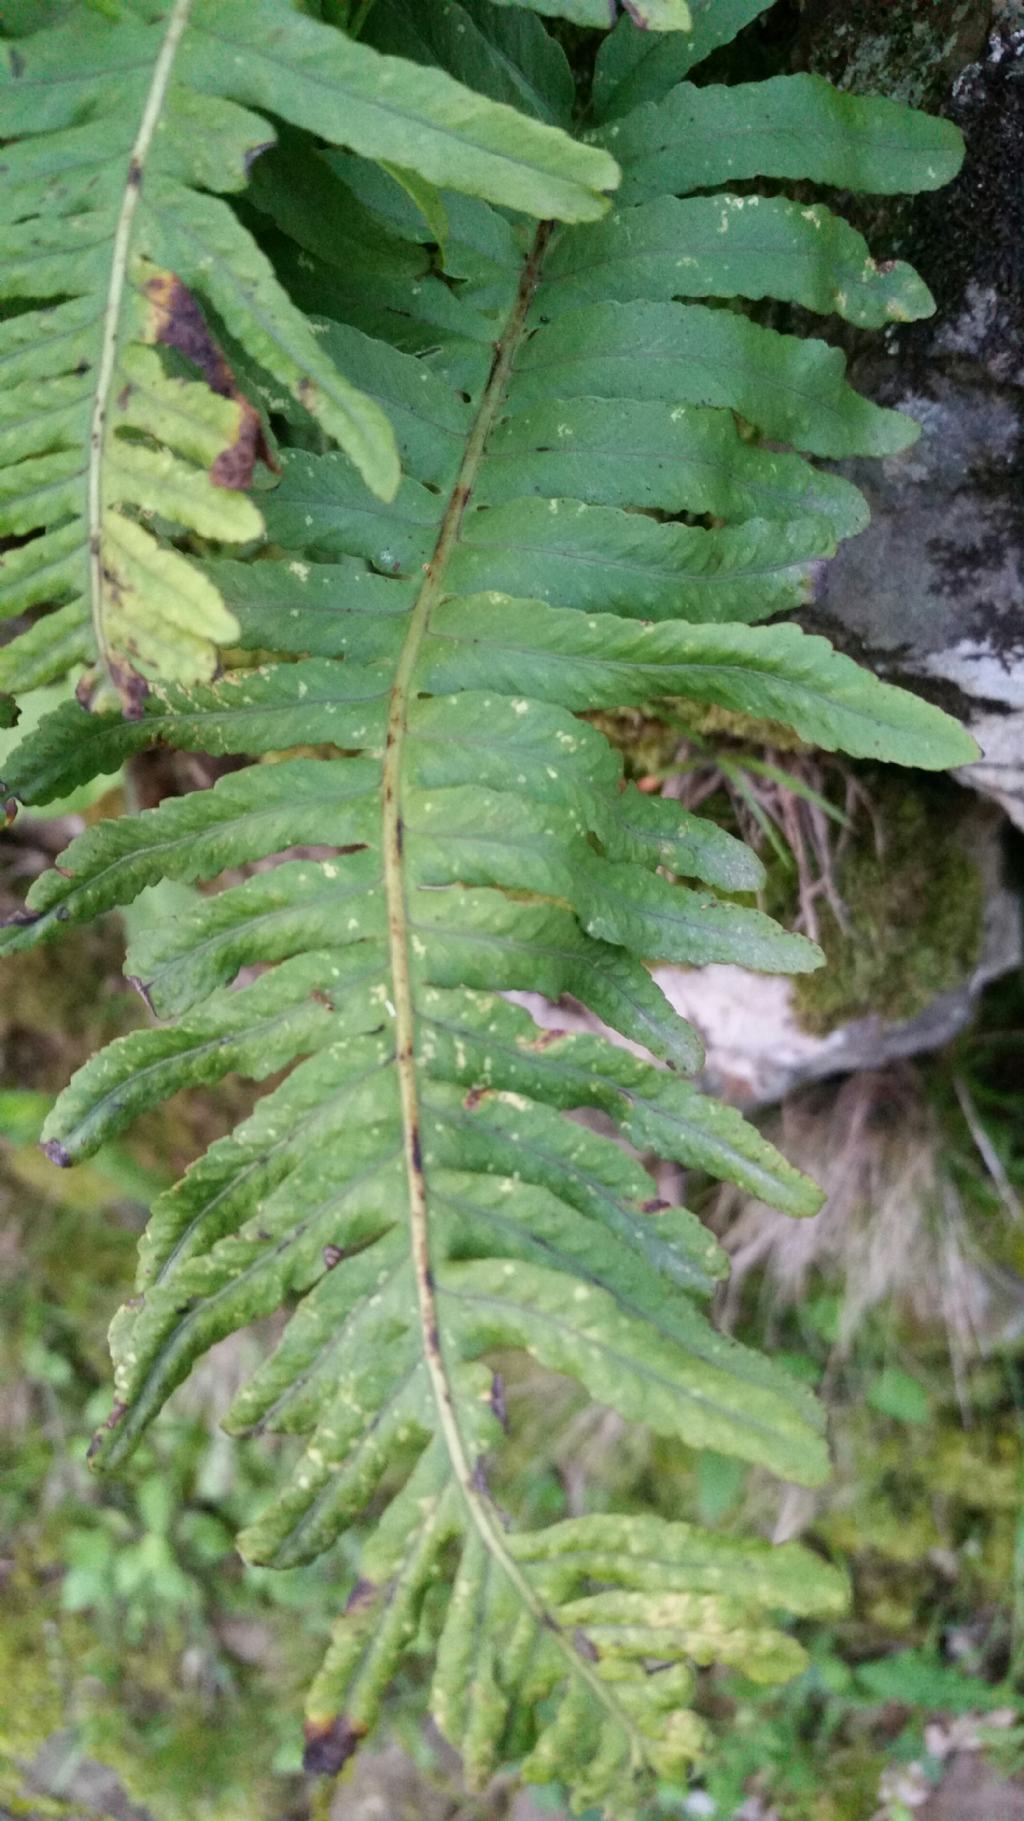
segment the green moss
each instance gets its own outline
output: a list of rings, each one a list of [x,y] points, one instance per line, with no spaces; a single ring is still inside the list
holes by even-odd
[[[649,776],[663,776],[671,769],[679,751],[682,736],[678,728],[640,709],[626,709],[621,711],[592,713],[585,718],[599,729],[622,756],[626,776],[631,779]]]
[[[884,1754],[860,1743],[857,1747],[836,1750],[830,1754],[828,1762],[829,1788],[820,1790],[788,1815],[785,1821],[864,1821],[864,1817],[876,1813],[880,1778],[885,1768]]]
[[[33,1550],[23,1548],[8,1569],[0,1625],[0,1686],[9,1697],[0,1702],[0,1814],[78,1818],[86,1812],[80,1804],[50,1800],[56,1791],[37,1792],[25,1771],[58,1735],[68,1735],[70,1751],[101,1763],[157,1821],[247,1821],[255,1814],[276,1819],[290,1813],[294,1785],[273,1770],[274,1753],[287,1731],[271,1708],[275,1695],[270,1666],[252,1674],[218,1655],[213,1637],[168,1619],[129,1646],[116,1613],[93,1609],[86,1615],[62,1610],[61,1583],[44,1535]],[[194,1687],[181,1673],[189,1655],[204,1659],[205,1677]],[[298,1697],[285,1667],[286,1693],[297,1717]],[[282,1652],[274,1656],[274,1683],[282,1678]]]
[[[609,712],[599,711],[586,716],[622,755],[627,777],[664,776],[672,770],[682,745],[689,739],[739,742],[748,747],[769,748],[779,752],[809,750],[791,730],[778,722],[760,719],[713,704],[705,704],[683,697],[664,699],[657,715],[640,708]]]
[[[46,1624],[53,1618],[52,1601],[48,1602],[44,1577],[35,1575],[25,1560],[18,1558],[7,1568],[4,1588],[3,1623],[0,1627],[0,1686],[13,1697],[0,1705],[0,1764],[5,1757],[30,1759],[46,1734],[60,1729],[66,1718],[60,1683],[59,1654]],[[0,1780],[0,1795],[6,1800],[7,1788]]]
[[[826,963],[817,973],[798,977],[794,989],[798,1017],[807,1030],[823,1034],[848,1021],[875,1014],[894,1023],[913,1019],[939,995],[963,983],[977,963],[982,941],[984,886],[980,868],[969,850],[960,798],[951,786],[869,775],[870,811],[860,810],[846,851],[837,850],[836,884],[848,918],[845,932],[828,905],[821,901],[819,937]]]
[[[729,740],[781,752],[807,752],[809,748],[792,729],[780,722],[756,717],[712,703],[700,703],[687,698],[674,698],[672,705],[678,724],[688,733],[710,740]]]

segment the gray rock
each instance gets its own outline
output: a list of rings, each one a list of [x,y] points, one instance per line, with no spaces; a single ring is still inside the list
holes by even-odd
[[[339,1783],[330,1808],[330,1821],[446,1821],[452,1812],[452,1805],[441,1790],[436,1788],[400,1746],[389,1744],[376,1751],[370,1750],[358,1754],[350,1774]]]
[[[862,389],[918,419],[924,432],[917,446],[890,460],[842,465],[867,494],[872,510],[871,527],[839,553],[809,622],[882,674],[920,690],[963,718],[981,747],[982,759],[962,772],[963,780],[998,801],[1019,827],[1024,825],[1024,241],[1024,5],[1007,0],[995,10],[998,22],[977,60],[960,69],[947,93],[950,48],[964,43],[972,9],[943,0],[929,79],[915,98],[943,107],[962,127],[969,152],[957,183],[933,197],[919,197],[880,235],[916,263],[937,296],[935,319],[890,333],[887,359],[853,348],[852,376]],[[899,1],[891,28],[877,19],[879,69],[892,73],[880,86],[900,91],[906,45],[926,51],[931,19],[916,41],[899,30]]]
[[[926,11],[914,0],[861,0],[855,9],[845,0],[803,0],[801,18],[793,51],[793,66],[821,73],[840,86],[864,93],[885,93],[916,107],[932,107],[962,70],[980,55],[1001,0],[931,0]]]
[[[792,983],[785,977],[754,975],[735,967],[714,966],[700,970],[658,969],[655,975],[671,1002],[702,1031],[707,1051],[704,1078],[708,1089],[747,1109],[775,1102],[806,1083],[884,1064],[942,1047],[971,1023],[979,994],[991,981],[1021,965],[1024,936],[1020,899],[1006,884],[999,820],[992,812],[979,811],[964,834],[972,858],[981,871],[985,923],[977,962],[967,979],[940,994],[916,1016],[898,1022],[874,1015],[853,1019],[822,1035],[806,1031],[797,1014]]]
[[[50,1735],[43,1743],[25,1774],[26,1787],[43,1795],[73,1803],[86,1815],[106,1817],[108,1821],[154,1821],[150,1810],[134,1802],[128,1795],[116,1771],[83,1753],[74,1730],[70,1728]]]
[[[917,1811],[918,1821],[1024,1821],[1024,1785],[1020,1780],[1004,1781],[975,1753],[962,1753],[956,1757],[938,1789]]]
[[[736,967],[716,965],[699,970],[657,969],[655,976],[671,1003],[701,1031],[707,1050],[702,1086],[748,1111],[780,1100],[805,1083],[869,1068],[943,1047],[971,1023],[979,994],[985,985],[1022,964],[1021,909],[1016,896],[1002,887],[988,899],[983,951],[978,965],[962,986],[941,994],[918,1016],[899,1023],[872,1016],[851,1021],[822,1036],[806,1031],[799,1021],[789,979],[752,974]]]
[[[885,676],[923,690],[963,719],[980,745],[982,760],[962,771],[962,780],[996,799],[1019,826],[1024,827],[1024,490],[1021,486],[1024,431],[1019,392],[934,371],[919,391],[904,393],[898,403],[923,424],[923,436],[913,448],[881,462],[850,462],[844,468],[866,493],[873,513],[870,528],[842,548],[827,572],[824,595],[814,608],[813,625]]]

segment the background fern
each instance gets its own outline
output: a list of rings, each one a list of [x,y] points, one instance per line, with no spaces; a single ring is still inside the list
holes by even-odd
[[[371,489],[390,499],[400,476],[393,435],[381,409],[344,378],[285,294],[256,245],[222,198],[245,188],[249,165],[275,138],[255,106],[370,154],[508,204],[578,219],[600,212],[598,189],[615,178],[611,159],[463,90],[444,76],[390,60],[274,0],[178,0],[169,10],[140,1],[115,18],[105,11],[71,6],[63,23],[8,49],[0,91],[2,133],[21,141],[3,154],[4,295],[35,304],[4,323],[0,346],[4,377],[0,489],[3,530],[18,535],[43,530],[45,542],[5,564],[4,606],[10,611],[69,596],[63,613],[5,655],[0,685],[14,691],[47,681],[77,660],[95,653],[129,707],[138,706],[139,674],[191,681],[213,673],[216,645],[237,630],[209,581],[140,522],[157,518],[222,542],[251,542],[263,529],[254,505],[225,498],[226,489],[247,485],[256,457],[271,461],[257,416],[239,390],[196,299],[229,323],[232,339],[345,448]],[[205,373],[206,385],[165,373],[153,347],[173,348]]]
[[[309,1767],[336,1770],[370,1727],[403,1652],[428,1642],[437,1653],[431,1705],[477,1783],[505,1756],[623,1815],[656,1776],[676,1776],[700,1751],[692,1668],[714,1658],[765,1681],[791,1674],[801,1654],[771,1615],[835,1610],[842,1580],[804,1550],[725,1542],[673,1523],[609,1514],[521,1532],[491,1501],[486,1468],[504,1421],[494,1351],[521,1347],[629,1418],[813,1486],[828,1470],[819,1409],[798,1381],[713,1331],[702,1306],[724,1270],[719,1250],[692,1213],[658,1203],[637,1152],[707,1169],[798,1215],[816,1209],[818,1193],[739,1117],[692,1086],[702,1047],[649,978],[651,959],[801,971],[820,953],[741,902],[762,876],[752,853],[676,805],[623,787],[619,757],[580,712],[679,695],[781,722],[826,749],[941,768],[972,757],[972,743],[939,711],[880,682],[792,624],[756,624],[806,599],[822,559],[866,521],[858,490],[805,458],[899,450],[915,427],[852,392],[837,349],[774,332],[723,300],[775,298],[870,327],[928,312],[928,291],[906,265],[874,262],[859,234],[824,205],[719,183],[806,178],[849,189],[931,188],[957,169],[956,130],[887,102],[839,95],[811,76],[728,89],[687,85],[688,69],[764,8],[754,4],[640,5],[599,45],[588,129],[573,139],[574,85],[563,51],[532,10],[596,25],[608,15],[585,1],[531,8],[376,0],[358,41],[278,0],[177,0],[171,8],[69,9],[58,25],[9,44],[0,103],[14,310],[0,327],[10,389],[8,605],[49,606],[0,653],[4,686],[21,692],[95,656],[130,710],[68,700],[12,756],[10,794],[42,804],[151,744],[267,759],[145,814],[99,824],[73,842],[2,939],[8,953],[168,879],[200,882],[310,843],[332,857],[281,860],[138,936],[127,965],[161,1023],[112,1044],[74,1077],[44,1132],[49,1155],[72,1164],[180,1085],[298,1066],[156,1203],[142,1250],[140,1296],[113,1324],[117,1400],[96,1457],[119,1465],[201,1351],[254,1316],[294,1308],[279,1347],[234,1402],[228,1427],[304,1438],[278,1497],[241,1538],[250,1560],[285,1566],[310,1559],[374,1502],[382,1512],[310,1703]],[[572,993],[641,1055],[598,1038],[542,1035],[503,992]],[[236,489],[261,452],[282,476],[256,507]]]

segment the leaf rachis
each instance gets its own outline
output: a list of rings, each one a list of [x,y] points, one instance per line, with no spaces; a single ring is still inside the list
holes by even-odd
[[[386,889],[394,1024],[409,1199],[410,1240],[414,1267],[422,1346],[445,1445],[472,1521],[487,1548],[536,1620],[553,1638],[598,1699],[627,1731],[636,1763],[642,1762],[642,1743],[628,1715],[591,1667],[587,1654],[559,1624],[506,1548],[499,1517],[463,1437],[442,1343],[436,1280],[431,1260],[429,1196],[422,1150],[420,1106],[416,1057],[416,1028],[402,836],[402,766],[409,704],[418,657],[433,609],[444,588],[446,567],[458,536],[489,434],[502,405],[536,288],[552,224],[542,223],[527,258],[512,309],[496,348],[493,364],[415,606],[398,664],[389,709],[382,782],[382,843]]]
[[[127,689],[129,703],[138,701],[128,682],[122,665],[116,663],[106,623],[106,590],[104,584],[104,466],[108,434],[108,414],[122,325],[122,307],[131,254],[132,232],[153,139],[159,125],[177,53],[189,19],[194,0],[174,0],[129,158],[123,196],[112,243],[109,281],[103,319],[102,339],[89,437],[87,486],[88,492],[87,517],[92,619],[97,653],[111,684],[119,693]]]

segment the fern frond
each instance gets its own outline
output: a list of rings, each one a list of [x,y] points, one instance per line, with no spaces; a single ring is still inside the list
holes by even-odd
[[[160,533],[163,524],[224,543],[249,543],[263,534],[261,515],[244,493],[257,459],[274,464],[259,415],[238,384],[207,317],[220,318],[245,356],[337,440],[378,496],[391,498],[400,477],[394,435],[385,413],[327,355],[225,198],[244,189],[250,166],[276,139],[260,109],[398,167],[413,162],[426,178],[540,214],[577,219],[599,214],[617,171],[610,157],[467,89],[441,71],[388,57],[300,14],[284,0],[177,0],[166,12],[141,5],[120,21],[91,8],[70,8],[64,23],[10,44],[0,66],[0,137],[5,138],[0,226],[4,295],[19,311],[0,325],[0,534],[30,539],[3,559],[0,607],[9,614],[48,603],[61,608],[2,653],[0,689],[22,692],[94,657],[130,711],[136,713],[148,678],[189,682],[209,677],[237,626],[212,583]],[[164,368],[157,349],[185,358],[203,381]]]
[[[717,49],[731,42],[743,28],[769,9],[774,0],[691,0],[691,30],[668,37],[637,34],[626,17],[620,19],[615,29],[600,44],[596,58],[592,100],[595,117],[602,120],[629,113],[646,102],[660,99]]]
[[[847,386],[841,355],[821,342],[779,335],[707,299],[787,298],[862,324],[921,314],[932,306],[909,266],[875,265],[864,241],[826,207],[767,195],[678,196],[734,173],[915,187],[948,175],[957,152],[951,128],[800,82],[735,94],[673,86],[687,72],[686,32],[665,33],[650,54],[624,24],[602,57],[607,147],[622,146],[626,201],[601,223],[537,228],[443,187],[437,197],[352,153],[324,151],[325,116],[247,73],[224,92],[301,127],[254,167],[250,217],[297,309],[311,311],[320,359],[354,373],[394,429],[405,471],[392,498],[339,453],[311,449],[303,400],[264,382],[282,424],[281,483],[262,499],[269,544],[254,563],[215,553],[201,560],[250,656],[208,681],[157,679],[135,722],[70,703],[13,756],[8,786],[41,802],[158,739],[182,749],[279,760],[237,771],[214,788],[87,830],[2,935],[6,953],[129,900],[165,876],[213,886],[225,870],[278,858],[138,935],[127,959],[159,1023],[113,1043],[74,1078],[47,1123],[46,1145],[61,1164],[85,1155],[183,1084],[296,1066],[236,1131],[214,1144],[155,1206],[142,1250],[138,1299],[115,1320],[117,1400],[96,1456],[112,1466],[126,1457],[195,1358],[251,1319],[296,1305],[276,1351],[239,1395],[228,1420],[235,1432],[299,1437],[299,1452],[270,1506],[242,1538],[249,1558],[284,1567],[308,1560],[365,1516],[379,1511],[311,1702],[308,1764],[337,1770],[372,1724],[403,1653],[429,1642],[436,1655],[431,1706],[478,1783],[505,1754],[623,1817],[655,1777],[676,1777],[700,1750],[691,1668],[713,1659],[784,1679],[802,1660],[776,1609],[834,1612],[840,1579],[806,1551],[716,1540],[678,1524],[614,1515],[509,1529],[487,1487],[503,1414],[491,1362],[496,1349],[521,1348],[592,1397],[686,1446],[716,1448],[814,1486],[828,1470],[822,1416],[814,1398],[786,1372],[715,1332],[705,1300],[724,1270],[714,1239],[685,1207],[663,1207],[639,1158],[649,1152],[742,1184],[795,1216],[814,1212],[819,1196],[736,1112],[707,1099],[688,1078],[701,1065],[699,1036],[671,1008],[650,976],[654,958],[791,971],[816,966],[815,947],[733,898],[758,886],[759,865],[740,845],[669,802],[625,787],[620,760],[583,713],[680,695],[781,722],[828,750],[942,768],[974,754],[947,716],[862,671],[796,626],[757,624],[807,597],[821,560],[866,521],[861,496],[806,458],[902,448],[914,432]],[[542,27],[510,7],[415,8],[415,54],[449,64],[449,77],[531,97],[540,116],[565,109],[562,66]],[[578,999],[625,1041],[542,1032],[505,994]],[[729,0],[694,6],[693,60],[762,8]],[[581,149],[572,211],[595,216],[609,152]],[[408,0],[381,0],[367,18],[368,54],[391,54]],[[431,155],[392,156],[430,183],[453,184]],[[332,849],[328,858],[289,857],[297,843]],[[665,26],[683,9],[634,8]]]

